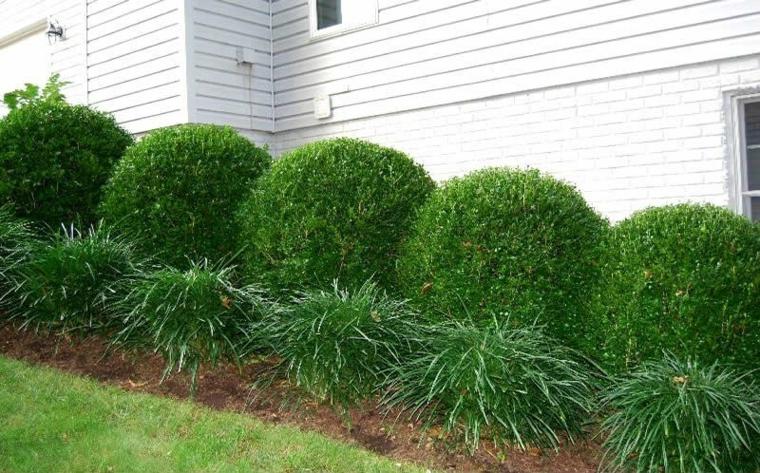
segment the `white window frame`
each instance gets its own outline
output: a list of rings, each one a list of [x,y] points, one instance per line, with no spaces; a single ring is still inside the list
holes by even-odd
[[[364,18],[358,21],[352,21],[343,15],[342,22],[343,23],[320,29],[317,28],[317,0],[309,0],[309,11],[310,39],[315,40],[335,36],[348,32],[369,27],[378,24],[378,5],[377,0],[365,0],[371,9]],[[349,2],[358,0],[342,0],[342,2]]]
[[[752,191],[748,190],[747,155],[745,110],[745,104],[750,103],[760,102],[760,91],[752,91],[754,92],[734,95],[731,98],[731,115],[733,123],[732,125],[734,137],[732,145],[733,165],[733,175],[734,179],[733,192],[734,207],[737,212],[751,219],[751,197],[760,197],[760,190],[756,190]]]

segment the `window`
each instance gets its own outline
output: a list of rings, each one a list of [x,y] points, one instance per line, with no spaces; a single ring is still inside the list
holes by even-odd
[[[310,28],[312,37],[317,37],[333,35],[342,32],[374,24],[377,22],[377,0],[310,0]]]
[[[738,139],[740,161],[739,166],[738,193],[739,209],[748,217],[755,221],[760,221],[760,96],[738,101],[739,141]]]

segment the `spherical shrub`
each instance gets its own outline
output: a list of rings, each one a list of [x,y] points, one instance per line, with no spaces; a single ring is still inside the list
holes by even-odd
[[[603,408],[612,412],[602,423],[602,430],[605,434],[603,466],[605,471],[630,471],[638,473],[660,472],[665,473],[755,473],[760,466],[760,452],[754,440],[760,439],[760,399],[757,386],[752,384],[748,376],[714,364],[705,367],[667,355],[663,360],[647,362],[628,377],[617,380],[603,395]]]
[[[725,209],[710,205],[683,204],[650,209],[636,213],[613,228],[605,245],[606,252],[603,276],[596,302],[596,317],[605,361],[611,366],[622,369],[634,366],[645,359],[658,358],[664,348],[682,357],[695,356],[705,363],[720,359],[731,362],[748,362],[760,359],[760,229],[745,219]]]
[[[392,149],[353,139],[335,139],[313,143],[299,148],[277,161],[270,172],[259,181],[240,213],[243,230],[243,243],[248,247],[246,258],[250,275],[262,278],[275,288],[326,287],[336,278],[343,287],[356,289],[372,276],[386,289],[395,283],[394,266],[399,244],[406,234],[414,213],[434,187],[434,183],[422,168],[405,155]]]
[[[13,318],[22,322],[22,326],[31,326],[48,330],[74,331],[84,334],[90,334],[107,329],[113,325],[112,304],[125,294],[125,282],[136,274],[142,264],[135,256],[133,245],[121,237],[113,235],[107,228],[94,228],[84,234],[72,228],[68,232],[57,235],[50,241],[37,243],[31,257],[17,270],[20,283],[17,296],[20,302],[12,312]]]
[[[160,256],[166,263],[180,267],[188,267],[189,261],[205,258],[215,261],[226,258],[235,253],[238,234],[234,213],[244,195],[254,181],[270,164],[271,158],[266,150],[256,146],[231,128],[211,125],[182,125],[152,132],[128,150],[116,169],[106,188],[104,201],[100,210],[105,219],[139,235],[142,249],[146,254]]]
[[[597,383],[592,370],[572,351],[563,347],[555,340],[547,337],[536,327],[511,328],[494,321],[486,325],[455,321],[443,323],[421,331],[422,347],[419,352],[402,360],[390,377],[388,393],[384,400],[386,406],[407,408],[415,418],[425,418],[429,423],[442,422],[445,430],[462,437],[472,453],[477,450],[481,437],[489,437],[497,443],[526,449],[530,446],[557,448],[560,443],[559,431],[565,433],[570,440],[581,431],[583,425],[594,411],[594,389]]]
[[[101,198],[102,188],[116,163],[132,140],[131,136],[117,124],[111,116],[83,106],[74,106],[57,102],[37,102],[12,110],[0,123],[0,199],[12,202],[20,216],[57,228],[63,223],[79,222],[87,226],[94,222],[96,208]]]
[[[295,385],[319,401],[342,407],[366,398],[378,390],[389,367],[397,365],[409,352],[418,329],[404,302],[391,299],[373,283],[367,282],[355,291],[340,290],[336,285],[331,292],[316,290],[305,292],[295,297],[290,307],[283,312],[275,312],[252,329],[252,338],[263,338],[264,343],[280,360],[272,373],[276,377],[286,377]]]
[[[531,324],[538,318],[549,334],[573,345],[580,345],[585,336],[586,301],[597,272],[599,243],[607,228],[606,222],[592,210],[583,198],[573,187],[536,171],[490,168],[448,181],[423,206],[399,262],[400,279],[406,296],[415,302],[427,316],[450,318],[468,317],[488,320],[495,315],[509,319],[514,325]]]
[[[237,348],[249,325],[263,315],[269,306],[261,290],[253,286],[234,287],[232,268],[210,266],[205,260],[194,264],[186,272],[169,268],[144,273],[136,280],[128,294],[119,304],[123,328],[114,336],[114,344],[123,346],[150,349],[161,354],[166,362],[165,377],[175,368],[178,372],[187,367],[191,375],[191,392],[195,391],[198,368],[202,362],[214,365],[223,360],[239,361]]]

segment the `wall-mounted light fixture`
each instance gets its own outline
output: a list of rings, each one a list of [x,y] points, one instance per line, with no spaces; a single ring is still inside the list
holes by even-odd
[[[62,26],[58,22],[54,20],[48,20],[49,25],[46,33],[48,38],[49,43],[52,44],[60,40],[64,39],[64,30]]]

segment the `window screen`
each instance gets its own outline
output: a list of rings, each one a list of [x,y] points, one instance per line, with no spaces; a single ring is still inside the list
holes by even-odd
[[[760,102],[745,103],[745,135],[746,153],[747,191],[753,191],[760,190]]]
[[[316,0],[317,20],[317,29],[322,29],[341,24],[342,23],[341,0]]]

